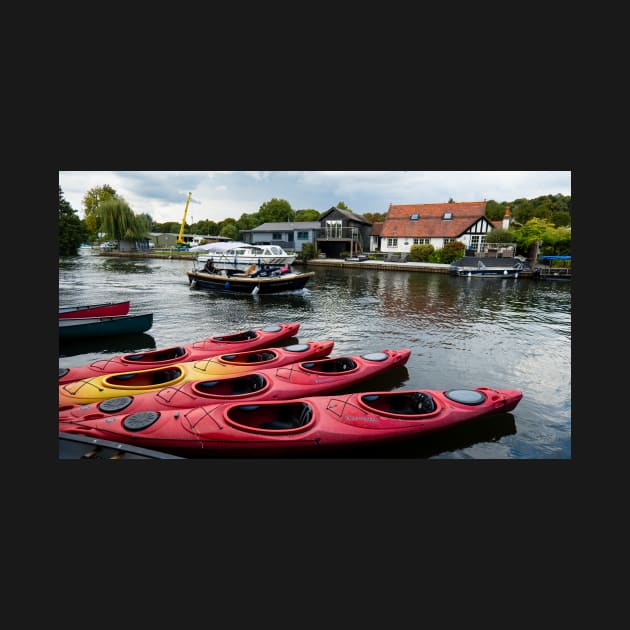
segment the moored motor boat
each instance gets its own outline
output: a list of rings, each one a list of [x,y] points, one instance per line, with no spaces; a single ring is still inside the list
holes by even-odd
[[[224,354],[196,361],[185,362],[146,370],[121,372],[86,378],[59,385],[59,409],[68,405],[84,405],[115,397],[134,395],[157,390],[170,386],[178,386],[190,381],[197,381],[213,377],[248,373],[261,369],[278,367],[301,361],[322,358],[328,356],[334,345],[332,339],[318,342],[311,341],[279,348],[267,348],[236,353]]]
[[[244,374],[180,383],[147,393],[116,397],[88,404],[76,404],[59,408],[59,419],[79,420],[110,416],[122,413],[129,414],[143,411],[190,408],[220,402],[240,401],[285,400],[302,396],[310,396],[339,391],[398,366],[405,366],[411,353],[410,349],[388,350],[299,362],[280,367],[258,370]]]
[[[59,319],[83,317],[96,317],[120,315],[128,315],[130,307],[130,301],[123,301],[119,302],[109,302],[90,305],[71,305],[59,306],[58,311],[58,315]]]
[[[286,324],[282,323],[225,335],[219,335],[191,343],[138,353],[126,354],[96,360],[86,365],[59,369],[58,383],[61,384],[101,375],[127,371],[148,369],[207,358],[230,352],[239,352],[277,345],[281,341],[296,335],[300,326],[298,322]]]
[[[213,404],[181,410],[146,411],[81,421],[60,421],[58,430],[112,440],[189,457],[218,456],[276,455],[313,452],[325,452],[408,439],[470,421],[486,414],[508,412],[514,409],[523,396],[520,390],[480,387],[472,389],[431,390],[409,390],[393,392],[376,391],[341,395],[303,397],[286,401],[236,402]]]

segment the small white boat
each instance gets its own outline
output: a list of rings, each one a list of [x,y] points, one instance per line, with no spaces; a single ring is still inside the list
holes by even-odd
[[[225,269],[245,270],[255,263],[260,269],[263,265],[278,266],[289,266],[296,260],[296,254],[289,254],[281,247],[277,245],[258,245],[232,241],[211,243],[194,247],[188,251],[201,251],[196,260],[202,267],[210,260],[213,267],[218,270]]]

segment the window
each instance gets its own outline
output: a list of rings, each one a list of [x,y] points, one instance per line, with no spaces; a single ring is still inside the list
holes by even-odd
[[[283,233],[279,232],[276,232],[272,233],[272,240],[283,240]]]
[[[388,238],[387,241],[387,247],[390,248],[397,248],[398,246],[398,239],[396,238]]]
[[[415,213],[410,215],[410,220],[414,221],[419,220],[420,217],[418,213]]]
[[[309,233],[306,231],[300,231],[302,232],[297,232],[296,236],[297,240],[308,240],[309,238]]]
[[[480,251],[482,247],[486,242],[486,235],[471,235],[471,242],[470,247],[476,251]]]
[[[444,244],[452,242],[456,242],[458,240],[455,238],[451,238],[445,237],[443,240]]]
[[[341,220],[326,220],[326,238],[342,238],[342,233],[343,225]]]
[[[426,244],[430,244],[430,239],[428,238],[414,238],[413,240],[413,244],[416,245]]]
[[[444,212],[443,217],[443,219],[448,220],[452,219],[452,212]]]

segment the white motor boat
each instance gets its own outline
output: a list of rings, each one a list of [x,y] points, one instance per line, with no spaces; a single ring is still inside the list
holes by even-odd
[[[258,245],[232,241],[205,244],[194,247],[188,251],[200,251],[196,262],[202,266],[209,262],[216,270],[227,269],[245,270],[255,263],[260,269],[263,265],[278,266],[289,266],[296,260],[296,253],[290,254],[278,245]]]

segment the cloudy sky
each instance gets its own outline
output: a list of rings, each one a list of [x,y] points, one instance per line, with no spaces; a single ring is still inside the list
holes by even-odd
[[[256,213],[262,204],[274,198],[287,200],[294,210],[313,209],[322,212],[342,201],[355,213],[386,212],[390,204],[445,203],[451,198],[456,202],[492,200],[499,202],[552,194],[571,195],[571,171],[59,171],[59,181],[64,197],[83,219],[82,199],[90,188],[108,185],[127,201],[135,214],[146,213],[159,223],[170,221],[181,222],[188,192],[192,193],[186,220],[188,224],[206,219],[218,222],[226,218],[238,219],[243,214]]]

